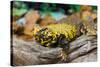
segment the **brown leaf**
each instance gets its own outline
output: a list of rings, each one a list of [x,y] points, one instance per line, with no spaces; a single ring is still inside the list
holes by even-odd
[[[45,26],[49,24],[52,24],[56,22],[54,18],[50,15],[46,15],[42,20],[40,23],[41,26]]]
[[[37,21],[40,17],[40,13],[39,15],[38,11],[34,11],[32,10],[28,12],[25,16],[26,24],[25,22],[24,29],[24,34],[26,34],[32,36],[32,30],[33,30],[35,25]]]

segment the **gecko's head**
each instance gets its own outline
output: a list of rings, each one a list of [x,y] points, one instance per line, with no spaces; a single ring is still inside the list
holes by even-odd
[[[65,35],[64,34],[60,34],[58,38],[58,46],[61,47],[65,47],[65,44],[68,49],[68,44],[69,42]]]

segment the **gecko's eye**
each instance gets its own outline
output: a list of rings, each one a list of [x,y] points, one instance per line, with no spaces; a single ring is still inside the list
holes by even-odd
[[[69,42],[64,34],[60,34],[58,39],[58,43],[59,45],[57,46],[63,47],[63,46],[68,44],[68,42]]]

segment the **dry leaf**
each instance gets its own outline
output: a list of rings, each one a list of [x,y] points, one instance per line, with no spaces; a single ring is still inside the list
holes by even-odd
[[[32,31],[34,28],[34,26],[39,18],[40,18],[40,13],[39,15],[38,11],[34,11],[32,10],[28,12],[25,16],[26,22],[24,26],[24,34],[26,34],[32,36]]]
[[[48,15],[46,15],[42,20],[40,23],[41,26],[45,26],[49,24],[52,24],[56,22],[54,18],[52,16]]]

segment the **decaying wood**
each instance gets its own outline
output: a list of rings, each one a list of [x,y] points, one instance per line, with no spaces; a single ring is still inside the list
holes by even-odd
[[[31,42],[26,41],[19,39],[15,37],[13,37],[13,41],[12,48],[13,49],[12,54],[13,65],[32,65],[47,64],[60,63],[58,62],[63,63],[59,61],[62,59],[58,58],[58,56],[59,56],[62,49],[60,48],[50,48],[44,47],[33,41]],[[96,61],[97,59],[97,41],[96,36],[91,36],[83,35],[79,37],[68,45],[70,45],[68,56],[68,62],[66,63],[72,62],[70,63],[79,62],[83,62],[92,61]]]
[[[93,62],[97,61],[97,50],[95,49],[93,50],[87,54],[79,57],[71,61],[71,63],[75,63],[84,62]]]
[[[60,52],[61,48],[54,48],[56,49],[52,48],[48,48],[38,45],[38,43],[32,42],[33,43],[26,42],[22,40],[15,38],[13,40],[13,47],[12,51],[13,49],[12,53],[13,53],[12,57],[13,61],[12,59],[13,63],[13,65],[30,65],[35,64],[33,65],[40,64],[46,64],[55,63],[60,59],[56,57],[60,54]]]

